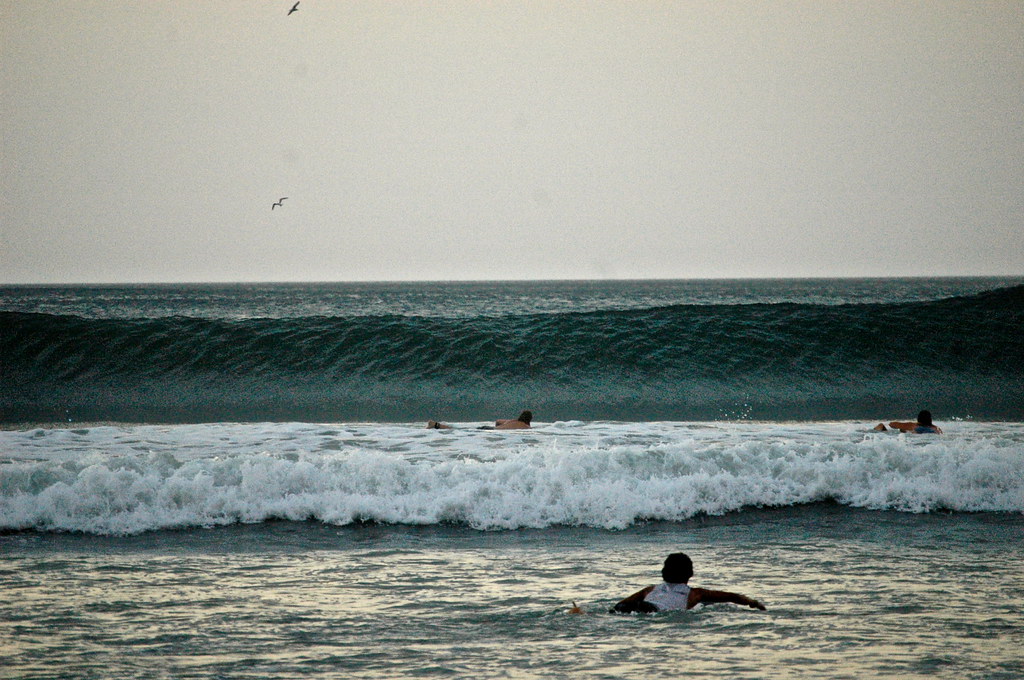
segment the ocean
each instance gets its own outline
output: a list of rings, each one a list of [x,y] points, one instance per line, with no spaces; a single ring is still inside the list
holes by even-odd
[[[503,282],[0,287],[0,677],[5,678],[842,678],[1023,678],[1024,654],[1024,277],[953,279]],[[741,592],[767,604],[765,613],[725,603],[683,612],[623,616],[606,613],[617,600],[657,580],[664,556],[680,550],[694,558],[693,585]],[[930,408],[944,435],[912,435],[872,429],[880,422],[909,419]],[[530,430],[479,429],[525,409],[535,414]],[[428,419],[444,420],[452,429],[425,429]]]

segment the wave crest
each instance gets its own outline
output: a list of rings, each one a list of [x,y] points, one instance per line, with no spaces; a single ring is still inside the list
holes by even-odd
[[[66,420],[169,421],[323,419],[406,420],[443,408],[447,418],[477,418],[501,403],[514,410],[529,404],[555,418],[702,419],[746,409],[757,418],[858,417],[885,403],[927,399],[933,411],[984,418],[1017,418],[1024,393],[1024,285],[969,296],[917,303],[828,305],[797,304],[685,305],[634,310],[450,319],[406,316],[315,317],[232,321],[175,317],[152,319],[99,319],[10,312],[0,313],[0,358],[5,368],[0,401],[7,422]]]
[[[529,442],[493,442],[476,433],[414,432],[423,439],[421,454],[376,450],[350,440],[336,451],[308,450],[290,438],[289,452],[235,451],[187,459],[166,451],[112,455],[98,452],[75,460],[13,460],[0,467],[0,521],[4,529],[64,530],[104,534],[131,534],[149,530],[260,522],[273,519],[312,520],[341,525],[363,522],[428,525],[454,523],[485,530],[531,528],[565,525],[620,529],[648,520],[680,521],[701,514],[720,514],[750,507],[778,507],[828,501],[863,508],[916,512],[944,510],[1024,512],[1024,457],[1012,438],[947,436],[928,440],[905,436],[800,434],[798,428],[764,433],[676,430],[654,437],[622,429],[607,441],[569,443],[555,434]],[[249,446],[274,433],[248,431]]]

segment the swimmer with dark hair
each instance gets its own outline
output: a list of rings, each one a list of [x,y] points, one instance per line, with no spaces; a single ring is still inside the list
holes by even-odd
[[[532,416],[532,412],[528,410],[524,410],[516,419],[500,419],[495,421],[495,425],[491,426],[489,425],[480,427],[479,429],[496,430],[527,429],[531,428]],[[439,421],[429,420],[427,424],[427,429],[451,429],[451,426],[443,423]]]
[[[512,429],[527,429],[531,427],[532,417],[532,412],[528,410],[524,410],[516,419],[512,420],[509,419],[497,420],[493,429],[505,430]]]
[[[766,610],[765,606],[756,600],[737,593],[688,586],[688,582],[694,573],[691,559],[684,553],[673,553],[667,557],[661,571],[663,582],[656,585],[649,586],[620,601],[611,609],[609,613],[648,613],[677,610],[689,610],[701,604],[732,603],[760,610]],[[582,613],[581,609],[574,604],[569,613]]]
[[[919,412],[916,421],[911,422],[907,421],[894,421],[889,423],[889,428],[903,432],[922,434],[942,434],[941,428],[934,424],[932,420],[932,414],[927,410],[923,410]],[[886,426],[880,423],[873,429],[877,431],[886,431]]]

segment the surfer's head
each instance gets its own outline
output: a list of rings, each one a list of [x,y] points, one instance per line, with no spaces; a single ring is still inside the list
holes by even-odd
[[[686,583],[693,574],[693,568],[691,559],[684,553],[673,553],[668,556],[665,561],[661,572],[663,580],[669,583]]]
[[[927,410],[923,410],[918,414],[917,421],[920,425],[929,426],[933,426],[932,418],[932,414]]]
[[[524,410],[518,417],[517,420],[524,423],[528,425],[532,422],[532,412],[528,410]]]

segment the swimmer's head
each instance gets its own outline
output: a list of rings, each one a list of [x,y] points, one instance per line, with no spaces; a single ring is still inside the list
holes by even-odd
[[[521,413],[517,419],[518,420],[523,423],[530,424],[532,420],[532,411],[526,410]]]
[[[691,559],[684,553],[673,553],[668,556],[665,561],[661,572],[663,580],[669,583],[686,583],[693,574],[693,568]]]
[[[918,414],[917,421],[920,425],[929,426],[933,425],[932,418],[932,414],[927,410],[923,410]]]

